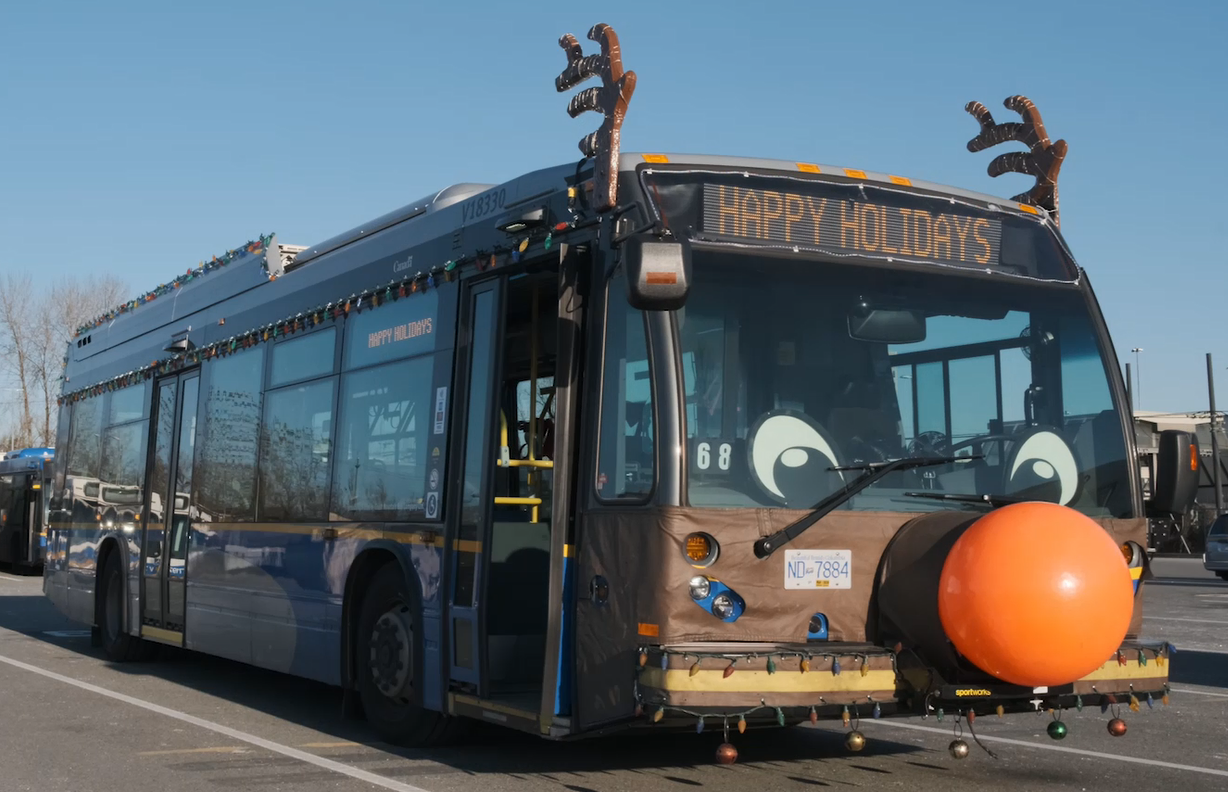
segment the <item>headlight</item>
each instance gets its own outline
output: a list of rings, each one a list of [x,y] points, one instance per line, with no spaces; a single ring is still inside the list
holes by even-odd
[[[689,581],[690,594],[694,600],[698,601],[708,598],[711,587],[708,578],[701,576],[695,576]]]
[[[721,594],[714,598],[711,606],[712,612],[715,616],[721,619],[727,618],[733,614],[734,606],[732,599],[726,594]]]

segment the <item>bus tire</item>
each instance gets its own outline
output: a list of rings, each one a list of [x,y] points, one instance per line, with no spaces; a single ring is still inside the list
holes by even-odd
[[[374,575],[362,598],[355,641],[356,674],[358,691],[367,720],[382,740],[391,744],[410,747],[419,747],[439,744],[455,732],[457,718],[423,708],[419,703],[422,678],[422,663],[420,615],[416,597],[412,596],[399,564],[387,563]]]
[[[101,648],[109,661],[116,662],[150,660],[156,652],[156,646],[126,633],[123,628],[124,591],[122,566],[118,552],[112,552],[107,555],[99,581],[95,622],[98,628]]]

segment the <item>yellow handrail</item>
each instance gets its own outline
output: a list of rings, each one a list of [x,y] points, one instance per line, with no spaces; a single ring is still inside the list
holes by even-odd
[[[497,496],[494,500],[495,504],[500,505],[515,505],[540,506],[543,502],[541,498],[533,497],[509,497]]]
[[[526,467],[542,469],[554,469],[553,461],[549,460],[535,460],[531,459],[525,460],[511,459],[506,464],[507,467]],[[505,463],[501,459],[497,461],[497,466],[503,467]]]

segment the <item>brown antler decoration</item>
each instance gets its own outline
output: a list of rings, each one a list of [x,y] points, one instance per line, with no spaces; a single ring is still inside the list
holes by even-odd
[[[1058,174],[1068,149],[1064,139],[1051,143],[1040,114],[1033,102],[1024,96],[1011,96],[1004,101],[1004,107],[1020,114],[1024,122],[995,123],[988,109],[979,102],[969,102],[964,109],[980,122],[981,132],[967,144],[969,151],[976,153],[1004,142],[1015,141],[1024,143],[1031,150],[1004,153],[991,161],[987,172],[992,178],[1011,171],[1036,177],[1036,184],[1027,192],[1014,196],[1013,200],[1030,203],[1045,209],[1052,215],[1054,222],[1060,225],[1058,206]]]
[[[574,36],[565,33],[558,42],[567,54],[568,65],[556,79],[556,89],[563,92],[600,73],[603,85],[586,89],[573,97],[568,106],[568,113],[573,118],[589,110],[598,110],[605,116],[602,125],[580,141],[579,147],[584,156],[594,158],[595,201],[599,211],[607,211],[616,206],[620,133],[626,111],[636,83],[636,73],[623,70],[619,40],[613,29],[603,23],[594,26],[588,33],[588,39],[601,43],[601,54],[584,57],[580,45]]]

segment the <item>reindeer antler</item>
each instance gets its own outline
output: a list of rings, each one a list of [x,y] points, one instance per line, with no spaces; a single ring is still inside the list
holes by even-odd
[[[1064,139],[1051,143],[1040,114],[1033,102],[1024,96],[1011,96],[1004,101],[1004,107],[1020,114],[1022,122],[995,123],[990,111],[982,104],[974,101],[967,104],[965,110],[977,119],[981,127],[981,133],[967,143],[968,151],[978,152],[1008,141],[1022,142],[1030,148],[1028,152],[1007,152],[993,159],[988,166],[988,174],[993,178],[1009,171],[1034,176],[1037,182],[1029,191],[1014,196],[1013,200],[1030,203],[1050,211],[1055,223],[1060,225],[1058,206],[1058,174],[1068,149]]]
[[[599,211],[607,211],[616,205],[621,126],[636,83],[636,73],[623,70],[619,41],[615,31],[603,22],[592,27],[586,36],[591,40],[601,42],[601,54],[584,57],[580,45],[574,36],[565,33],[558,42],[567,54],[568,65],[556,79],[556,89],[563,92],[600,73],[603,85],[589,88],[575,95],[568,105],[568,113],[573,118],[589,110],[599,111],[605,116],[602,125],[580,141],[579,147],[584,156],[594,158],[595,195]]]

